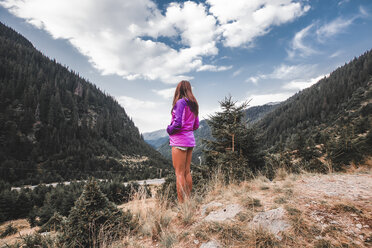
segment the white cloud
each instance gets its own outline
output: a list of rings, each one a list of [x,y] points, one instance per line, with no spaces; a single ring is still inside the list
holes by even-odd
[[[164,129],[169,123],[171,119],[170,110],[170,104],[169,107],[169,111],[162,111],[167,108],[167,103],[162,102],[145,101],[130,97],[126,96],[119,96],[115,97],[119,104],[124,108],[127,113],[133,120],[136,126],[140,127],[140,132],[147,132],[160,129]]]
[[[270,31],[271,27],[280,25],[292,21],[305,13],[310,9],[310,5],[304,5],[300,2],[296,2],[291,0],[278,0],[274,1],[266,0],[252,0],[248,1],[244,0],[206,0],[210,7],[209,11],[218,19],[220,25],[218,31],[220,32],[224,45],[230,47],[238,47],[242,45],[252,45],[252,43],[256,37],[264,35]]]
[[[208,14],[205,5],[187,1],[183,4],[173,3],[169,5],[164,16],[151,0],[125,1],[116,0],[96,1],[79,1],[67,0],[63,1],[37,0],[4,0],[0,4],[9,9],[10,12],[32,24],[47,31],[56,39],[60,38],[67,39],[83,54],[87,56],[92,64],[104,74],[117,74],[129,80],[142,78],[152,80],[159,79],[167,83],[177,83],[180,79],[189,78],[184,75],[203,66],[203,56],[217,55],[218,51],[216,44],[216,21],[214,17]],[[180,48],[174,48],[170,45],[156,40],[159,36],[167,37],[171,40],[180,40]]]
[[[283,86],[284,89],[291,90],[301,90],[307,88],[316,83],[320,80],[326,76],[327,75],[323,75],[313,78],[311,78],[307,80],[295,80],[288,83],[284,85]]]
[[[291,48],[287,51],[288,53],[289,58],[293,58],[297,56],[305,57],[313,54],[317,52],[317,51],[313,49],[310,45],[306,45],[304,39],[309,35],[311,30],[314,26],[314,24],[312,24],[304,28],[295,34],[293,39],[291,43]]]
[[[250,82],[256,85],[257,85],[257,84],[259,80],[264,78],[264,77],[263,75],[260,75],[256,76],[252,76],[247,79],[246,82]]]
[[[338,2],[338,4],[339,6],[349,2],[351,0],[342,0]]]
[[[366,9],[361,6],[359,8],[360,13],[360,17],[369,17],[370,15]]]
[[[340,51],[337,51],[331,54],[330,57],[330,58],[334,58],[340,56],[342,53],[342,51],[338,50]]]
[[[261,36],[269,32],[271,28],[294,20],[308,11],[309,6],[300,1],[290,0],[276,0],[275,2],[267,0],[241,1],[217,0],[209,0],[205,3],[198,3],[191,1],[180,3],[173,2],[162,12],[152,0],[123,1],[117,0],[96,1],[92,0],[75,1],[71,0],[60,1],[42,0],[2,0],[0,4],[16,16],[24,19],[31,24],[50,33],[54,39],[66,39],[84,55],[88,57],[91,64],[103,74],[117,74],[129,80],[139,79],[158,80],[173,84],[178,82],[182,79],[192,79],[187,73],[194,71],[221,71],[231,69],[231,66],[208,65],[203,63],[203,58],[218,55],[217,43],[221,42],[226,46],[233,47],[250,45],[255,37]],[[163,37],[167,39],[158,39]]]
[[[315,21],[295,34],[290,44],[290,47],[287,51],[289,59],[293,59],[299,56],[302,57],[307,57],[314,54],[319,53],[319,49],[315,49],[314,47],[323,43],[326,43],[330,38],[339,34],[346,31],[353,23],[356,19],[360,18],[364,18],[368,17],[368,13],[362,8],[364,7],[359,7],[359,13],[349,18],[339,17],[327,23],[320,24],[320,21]]]
[[[233,72],[232,77],[236,77],[236,76],[240,75],[243,70],[242,68],[239,69]]]
[[[355,18],[348,19],[338,18],[328,23],[327,23],[322,26],[318,29],[316,31],[317,37],[320,42],[324,42],[326,39],[339,33],[343,31],[345,31],[345,29],[353,23],[354,19]]]
[[[203,65],[201,66],[196,70],[199,71],[212,71],[214,72],[223,71],[229,70],[233,67],[231,66],[223,66],[207,65]]]
[[[265,79],[271,79],[283,81],[286,80],[294,80],[304,78],[309,78],[314,76],[314,75],[317,71],[317,66],[315,65],[303,64],[305,65],[295,65],[279,64],[281,65],[275,67],[271,73],[267,74],[259,74],[255,76],[252,76],[247,79],[246,78],[246,82],[251,82],[254,84],[258,84],[259,81]]]
[[[291,92],[281,92],[283,93],[264,94],[253,94],[248,96],[248,99],[252,99],[249,104],[249,106],[257,106],[266,104],[272,102],[276,102],[283,101],[287,99],[294,94]]]
[[[160,90],[153,90],[157,95],[161,96],[166,99],[170,99],[174,96],[175,88],[171,87],[173,88],[169,88]]]
[[[308,77],[314,75],[314,74],[317,70],[316,65],[311,65],[307,64],[301,65],[292,65],[282,64],[278,66],[277,66],[271,74],[267,75],[268,78],[277,79],[289,80],[299,78]]]
[[[198,106],[200,107],[199,112],[199,118],[200,120],[205,119],[209,119],[212,114],[213,116],[216,112],[220,112],[221,110],[220,106],[210,107]]]
[[[135,109],[144,108],[151,109],[155,109],[157,105],[155,102],[151,101],[145,101],[137,99],[132,97],[126,96],[120,96],[116,97],[116,99],[121,106],[123,106],[126,110],[129,109]]]

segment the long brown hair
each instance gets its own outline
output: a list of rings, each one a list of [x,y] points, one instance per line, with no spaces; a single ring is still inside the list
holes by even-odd
[[[176,103],[179,99],[186,98],[188,99],[188,107],[189,105],[191,111],[196,115],[194,116],[198,116],[198,114],[199,108],[198,103],[192,92],[192,90],[190,82],[185,80],[182,80],[177,86],[175,92],[173,100],[172,109],[172,111]]]

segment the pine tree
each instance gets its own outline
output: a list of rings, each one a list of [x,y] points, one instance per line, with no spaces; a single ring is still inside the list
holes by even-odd
[[[129,229],[131,226],[131,221],[132,217],[129,211],[124,213],[116,207],[114,203],[110,202],[107,198],[101,191],[96,180],[90,179],[85,186],[81,195],[75,203],[75,205],[71,210],[65,225],[62,239],[62,243],[68,247],[99,247],[102,238],[102,234],[109,233],[109,235],[115,239],[119,232],[123,232],[123,229]]]
[[[254,130],[252,128],[248,128],[243,121],[244,113],[244,109],[248,106],[248,102],[244,102],[240,106],[236,106],[236,102],[233,101],[231,96],[227,96],[224,100],[220,102],[222,112],[218,112],[211,116],[207,122],[211,129],[213,140],[204,140],[206,150],[204,151],[207,165],[213,169],[220,167],[227,180],[233,179],[242,180],[253,175],[258,170],[262,169],[264,165],[263,155],[258,145],[258,140]]]

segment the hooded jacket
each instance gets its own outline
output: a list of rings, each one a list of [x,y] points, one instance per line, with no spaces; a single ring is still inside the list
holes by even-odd
[[[195,140],[194,136],[193,131],[199,128],[199,118],[193,113],[188,105],[188,99],[181,98],[177,101],[172,111],[172,115],[171,124],[167,126],[167,131],[169,135],[170,141],[170,146],[174,146],[195,147]]]

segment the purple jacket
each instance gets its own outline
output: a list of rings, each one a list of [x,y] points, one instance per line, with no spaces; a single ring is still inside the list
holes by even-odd
[[[176,102],[172,112],[172,117],[171,124],[167,126],[167,131],[169,135],[170,139],[170,146],[174,146],[195,147],[195,140],[194,136],[193,131],[199,128],[199,119],[190,109],[188,105],[188,99],[181,99]]]

